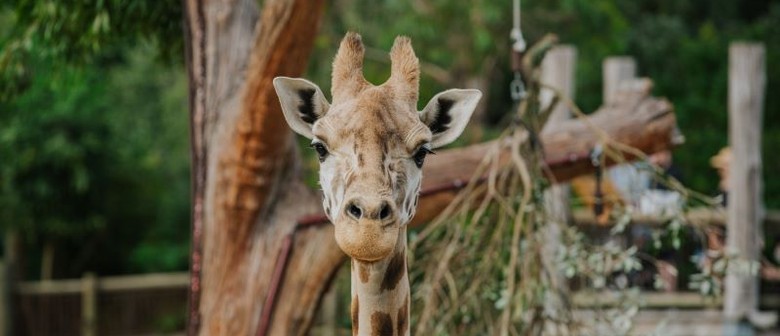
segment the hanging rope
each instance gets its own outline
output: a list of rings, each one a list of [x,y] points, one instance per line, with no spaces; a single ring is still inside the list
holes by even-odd
[[[526,50],[526,43],[523,37],[521,29],[521,15],[520,0],[514,0],[513,7],[513,28],[510,35],[513,41],[513,50],[521,53]]]
[[[525,97],[525,88],[522,77],[522,56],[526,49],[526,43],[523,37],[521,29],[521,15],[520,0],[514,0],[513,5],[513,27],[510,33],[510,37],[513,41],[511,51],[511,62],[512,70],[514,73],[514,78],[510,84],[510,93],[513,100],[518,101]]]

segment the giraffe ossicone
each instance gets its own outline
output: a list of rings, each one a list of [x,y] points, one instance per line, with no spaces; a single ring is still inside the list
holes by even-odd
[[[424,159],[433,149],[449,144],[461,134],[481,97],[481,91],[468,89],[451,89],[435,95],[422,111],[417,111],[420,69],[409,38],[398,36],[390,52],[392,76],[382,85],[372,85],[363,76],[364,47],[359,34],[346,33],[333,62],[331,93],[333,99],[330,103],[316,84],[301,78],[276,77],[273,83],[280,100],[285,119],[294,131],[310,139],[320,161],[319,178],[323,193],[323,205],[326,215],[335,227],[335,238],[338,245],[352,260],[352,305],[353,335],[409,335],[409,284],[406,265],[406,226],[415,214],[421,182]]]

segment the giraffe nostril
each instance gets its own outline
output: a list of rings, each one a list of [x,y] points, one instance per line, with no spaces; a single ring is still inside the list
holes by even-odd
[[[387,202],[383,202],[380,210],[379,217],[380,220],[384,220],[388,218],[390,215],[391,210],[389,205]]]
[[[362,210],[353,202],[352,204],[351,202],[347,208],[347,213],[351,216],[356,219],[360,219],[362,215]]]

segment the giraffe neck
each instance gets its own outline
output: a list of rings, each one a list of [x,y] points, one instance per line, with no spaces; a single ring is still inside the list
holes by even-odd
[[[410,294],[406,260],[407,245],[406,228],[404,227],[400,232],[398,241],[394,250],[388,258],[372,263],[367,263],[353,259],[351,268],[352,298],[352,327],[353,335],[366,336],[404,336],[409,335],[409,314]]]

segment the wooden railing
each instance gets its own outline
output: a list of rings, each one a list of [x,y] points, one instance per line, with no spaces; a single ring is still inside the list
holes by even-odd
[[[137,325],[152,325],[163,316],[154,316],[163,310],[169,315],[181,315],[180,320],[184,319],[186,303],[186,290],[189,285],[189,276],[187,272],[98,277],[93,273],[86,273],[81,279],[49,280],[20,282],[5,292],[13,295],[5,298],[0,306],[5,329],[8,322],[17,322],[13,329],[15,333],[46,334],[53,332],[60,334],[71,334],[75,333],[86,336],[105,334],[108,327],[112,331],[122,327],[117,325],[117,316],[129,316],[134,321],[129,323],[140,328],[139,333],[158,332],[152,327],[145,328]],[[144,309],[143,307],[155,306],[159,304],[167,306],[159,309]],[[55,321],[45,321],[52,316],[56,316]],[[182,330],[173,330],[176,334]],[[129,302],[137,304],[124,304]]]
[[[177,287],[186,287],[189,283],[189,277],[188,272],[179,272],[175,273],[164,273],[137,275],[119,276],[111,276],[98,278],[92,273],[87,273],[80,279],[54,280],[32,281],[23,282],[18,285],[16,292],[20,294],[63,294],[82,293],[92,291],[113,291],[134,290],[153,289]]]

